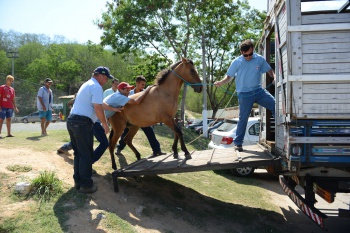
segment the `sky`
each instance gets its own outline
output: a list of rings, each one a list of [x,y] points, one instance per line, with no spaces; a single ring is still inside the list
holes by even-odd
[[[62,35],[70,42],[86,43],[89,40],[95,43],[99,43],[102,32],[93,22],[97,20],[106,9],[105,4],[106,0],[0,0],[0,28],[5,31],[13,30],[21,33],[44,34],[51,37],[52,40],[55,35]],[[251,6],[261,11],[267,9],[267,0],[248,0]],[[333,9],[338,9],[346,0],[341,1],[337,1],[322,3],[322,5],[329,4],[339,4]],[[303,3],[302,8],[307,9],[312,8],[314,3]]]
[[[0,28],[5,31],[13,30],[21,33],[44,34],[53,38],[54,35],[61,35],[71,42],[85,43],[89,40],[95,43],[99,43],[102,30],[98,29],[93,23],[96,19],[100,17],[102,12],[106,10],[105,5],[106,0],[0,0]],[[250,5],[259,10],[266,10],[267,6],[267,0],[249,0]]]

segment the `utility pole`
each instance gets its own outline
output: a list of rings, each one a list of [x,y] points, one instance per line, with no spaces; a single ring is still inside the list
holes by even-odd
[[[14,78],[14,59],[19,57],[18,52],[19,51],[8,51],[6,54],[6,55],[8,58],[12,58],[12,75]],[[13,118],[15,118],[15,110],[13,113]],[[13,81],[12,85],[13,89],[15,86]]]
[[[203,110],[202,114],[203,124],[203,137],[208,137],[207,128],[208,130],[207,119],[207,98],[206,91],[207,93],[206,82],[206,69],[205,52],[206,54],[205,45],[205,38],[203,34],[202,37],[202,61],[203,77],[202,75],[203,81]]]

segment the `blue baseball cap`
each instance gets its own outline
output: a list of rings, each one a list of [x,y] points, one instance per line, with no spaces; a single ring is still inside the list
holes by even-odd
[[[101,74],[106,75],[109,79],[113,79],[114,77],[110,74],[109,69],[108,67],[106,67],[100,66],[96,68],[93,72],[95,74]]]

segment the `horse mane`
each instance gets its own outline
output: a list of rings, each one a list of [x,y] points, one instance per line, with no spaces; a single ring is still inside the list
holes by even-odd
[[[178,62],[172,65],[168,68],[161,70],[157,75],[155,80],[155,84],[160,85],[162,84],[168,75],[171,71],[172,70],[179,65],[182,61],[178,61]],[[187,61],[193,65],[193,62],[190,60]]]

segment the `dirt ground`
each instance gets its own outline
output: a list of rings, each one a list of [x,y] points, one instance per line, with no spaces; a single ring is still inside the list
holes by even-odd
[[[114,192],[110,174],[100,170],[97,168],[98,175],[93,178],[99,189],[95,194],[88,195],[89,204],[86,208],[77,210],[70,214],[69,224],[70,232],[112,232],[105,228],[103,222],[105,218],[106,212],[111,212],[116,213],[119,217],[132,225],[136,231],[141,233],[158,232],[219,232],[218,229],[226,229],[221,226],[218,228],[216,219],[206,221],[205,231],[199,227],[184,221],[182,218],[174,217],[173,210],[168,212],[163,212],[154,216],[148,214],[145,210],[151,208],[156,210],[159,202],[155,202],[149,201],[152,197],[145,198],[145,191],[142,195],[136,189],[143,189],[142,183],[130,180],[129,185],[133,188],[127,189],[122,189],[117,193]],[[31,178],[37,177],[39,173],[45,170],[55,171],[59,178],[69,187],[73,187],[72,170],[73,155],[59,155],[54,151],[50,153],[46,153],[34,152],[30,150],[18,149],[12,149],[4,151],[1,149],[0,173],[5,173],[12,177],[13,182],[22,180],[24,176]],[[263,187],[269,192],[274,203],[280,207],[280,215],[283,216],[281,230],[289,228],[289,232],[324,232],[300,212],[294,204],[282,191],[277,181],[266,174],[259,174]],[[25,208],[25,202],[14,203],[8,206],[4,205],[0,203],[0,210],[4,215],[9,216],[15,211],[19,209]],[[32,171],[25,173],[12,172],[5,168],[13,164],[27,165],[32,167]],[[232,228],[232,232],[245,232],[245,226],[236,224],[228,223],[228,229]],[[197,198],[191,199],[191,206],[199,209],[206,205],[202,200],[195,200]],[[159,189],[160,195],[164,198],[172,198],[170,192]],[[195,196],[193,190],[182,189],[187,200],[187,197]],[[148,187],[145,189],[158,189],[159,184],[152,187]],[[179,206],[175,208],[181,213],[182,207]],[[154,195],[153,191],[148,193]]]

